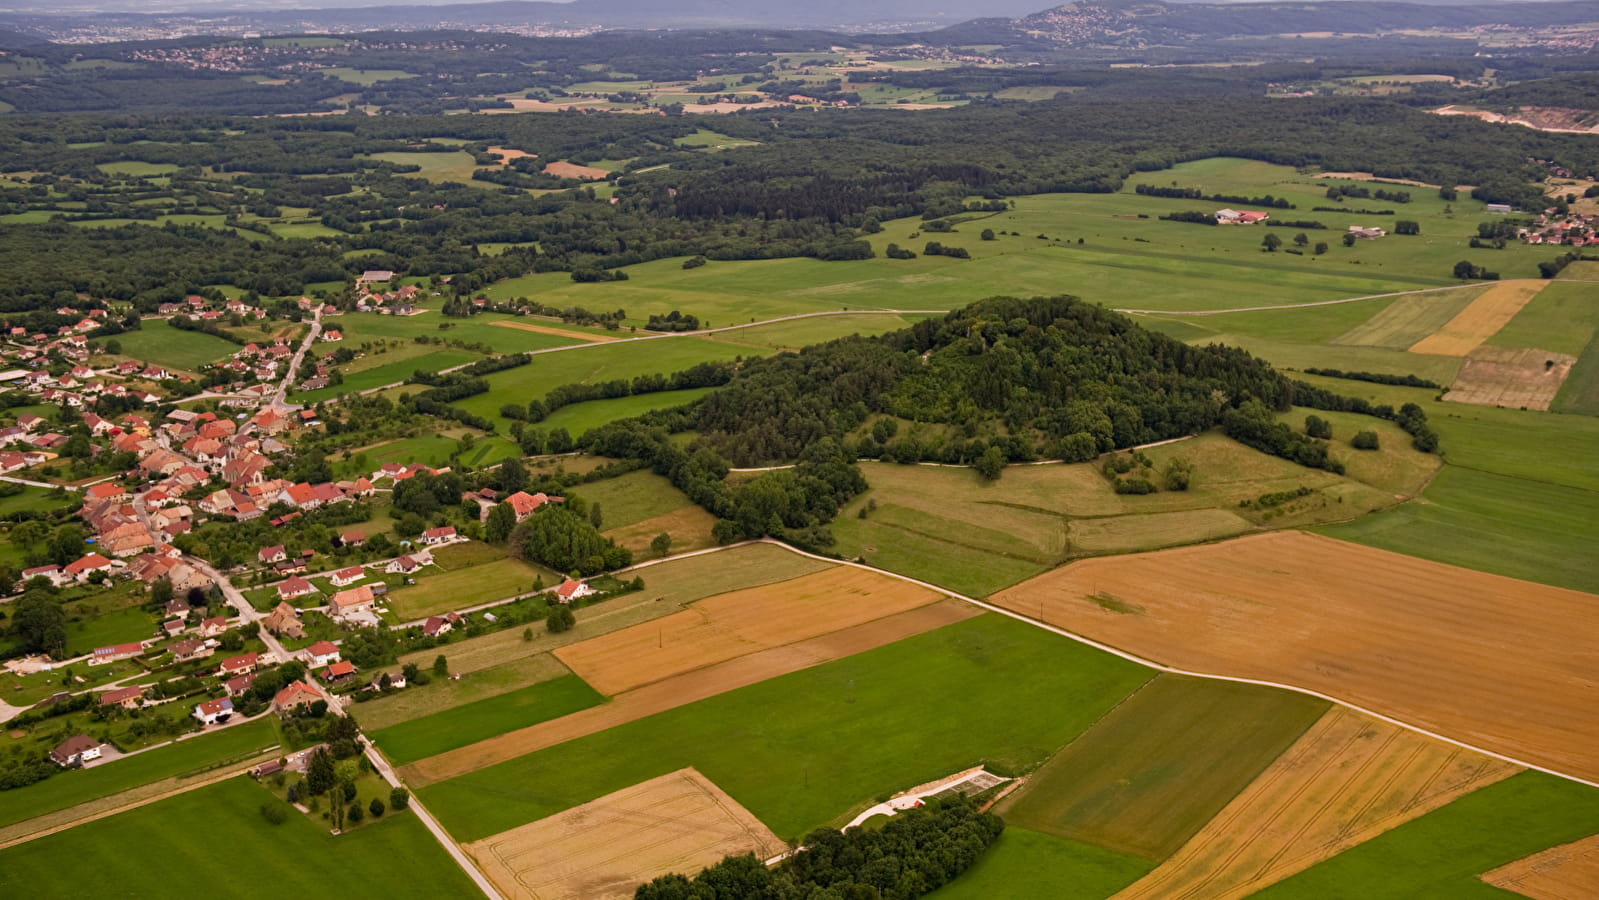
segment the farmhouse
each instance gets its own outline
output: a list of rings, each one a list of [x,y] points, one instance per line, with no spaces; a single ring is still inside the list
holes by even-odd
[[[374,597],[370,587],[362,586],[341,591],[335,594],[330,601],[331,611],[334,618],[348,617],[363,612],[370,612],[374,604]]]
[[[542,492],[530,495],[525,492],[519,491],[506,498],[505,502],[510,504],[515,515],[515,519],[518,523],[522,522],[547,503],[557,503],[564,502],[564,498],[549,496]]]
[[[204,726],[226,723],[233,713],[233,705],[230,698],[220,698],[206,701],[195,706],[193,716]]]
[[[338,647],[330,641],[323,640],[314,643],[301,652],[302,658],[309,667],[314,668],[324,667],[340,659],[340,652]]]
[[[340,683],[352,677],[357,670],[353,663],[344,659],[327,667],[323,672],[323,680],[329,683]]]
[[[386,567],[385,571],[390,574],[409,574],[416,571],[422,567],[423,563],[413,556],[409,555],[403,555],[391,561]]]
[[[69,738],[50,751],[50,758],[58,765],[64,767],[80,766],[85,762],[100,758],[102,754],[102,743],[86,735],[79,734]]]
[[[386,283],[390,281],[394,278],[395,272],[388,270],[367,270],[358,277],[358,284],[371,284]]]
[[[101,707],[116,705],[128,709],[134,709],[141,704],[144,688],[139,686],[130,686],[104,692],[100,694],[98,702]]]
[[[1225,225],[1252,225],[1269,219],[1269,214],[1263,212],[1223,209],[1217,211],[1214,215],[1218,224]]]
[[[294,575],[279,583],[276,588],[280,599],[285,601],[316,593],[317,591],[314,585],[306,579],[298,575]]]
[[[557,600],[564,604],[568,604],[574,600],[597,593],[598,592],[587,584],[567,578],[556,590]]]
[[[1386,234],[1385,230],[1379,227],[1370,227],[1364,226],[1352,225],[1348,228],[1349,233],[1360,239],[1374,240],[1382,237]]]
[[[291,683],[276,694],[272,701],[272,708],[281,716],[285,716],[323,699],[322,695],[313,687],[303,681],[296,681]]]
[[[455,625],[462,621],[462,617],[456,613],[452,612],[442,616],[432,616],[425,621],[422,627],[423,634],[429,637],[436,637],[452,630]]]
[[[285,547],[281,545],[274,545],[276,546],[264,547],[258,553],[260,562],[264,564],[274,564],[285,560],[287,556]]]
[[[89,661],[91,665],[103,664],[132,658],[141,655],[145,648],[143,642],[135,642],[96,648],[93,652]]]
[[[92,552],[66,566],[64,574],[73,580],[84,581],[94,572],[109,572],[113,566],[109,560],[97,553]]]

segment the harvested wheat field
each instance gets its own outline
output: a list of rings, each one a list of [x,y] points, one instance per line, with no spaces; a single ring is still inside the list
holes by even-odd
[[[610,695],[744,655],[785,645],[934,603],[940,599],[938,592],[863,569],[841,566],[790,580],[713,596],[671,616],[566,646],[555,651],[555,656],[601,693]]]
[[[1547,411],[1576,361],[1576,357],[1535,349],[1514,349],[1484,346],[1471,350],[1444,399],[1452,402]]]
[[[1475,299],[1435,333],[1410,346],[1409,352],[1431,355],[1464,356],[1502,329],[1548,282],[1528,279],[1498,283]]]
[[[527,158],[537,158],[537,154],[530,153],[522,150],[495,146],[491,146],[486,150],[490,155],[494,155],[499,157],[502,164],[510,164],[514,159]]]
[[[545,165],[543,170],[545,174],[563,178],[572,178],[584,180],[598,180],[603,179],[610,173],[606,170],[598,168],[579,165],[563,161],[554,161]]]
[[[1437,741],[1341,707],[1333,707],[1172,857],[1145,877],[1114,896],[1114,900],[1216,900],[1242,898],[1439,807],[1464,794],[1519,772],[1518,767]]]
[[[1077,562],[1006,590],[993,599],[1001,605],[1164,664],[1205,673],[1251,678],[1316,690],[1469,744],[1571,775],[1599,781],[1599,716],[1599,630],[1578,626],[1599,616],[1599,596],[1487,574],[1301,532],[1274,532],[1213,544]]]
[[[424,759],[400,770],[405,780],[415,788],[436,783],[648,716],[786,674],[870,650],[973,617],[982,611],[975,606],[952,600],[944,601],[882,618],[841,631],[744,656],[618,694],[607,703]]]
[[[496,326],[536,333],[552,335],[590,342],[607,342],[620,339],[616,337],[569,330],[559,328],[505,320],[497,320],[489,323]]]
[[[1493,870],[1481,876],[1485,883],[1538,900],[1591,900],[1599,895],[1599,834],[1578,841],[1551,848]]]
[[[785,851],[786,845],[749,812],[694,769],[686,768],[616,792],[541,820],[464,846],[506,897],[551,900],[631,897],[639,884],[671,872],[693,873],[728,856],[752,853],[765,860]]]

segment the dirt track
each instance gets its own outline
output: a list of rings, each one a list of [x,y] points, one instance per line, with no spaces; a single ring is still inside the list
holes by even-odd
[[[1300,532],[1279,532],[1202,546],[1078,562],[1011,588],[992,599],[1001,606],[1158,662],[1196,671],[1303,686],[1482,748],[1592,780],[1599,779],[1599,716],[1599,632],[1587,626],[1599,611],[1599,596],[1481,573]],[[1130,614],[1109,611],[1091,597],[1111,605],[1139,610]]]
[[[1174,855],[1145,877],[1114,896],[1113,900],[1231,900],[1249,895],[1463,795],[1520,771],[1518,767],[1439,742],[1341,707],[1334,707]]]
[[[865,570],[837,567],[786,581],[713,596],[670,616],[556,649],[555,656],[602,694],[612,695],[744,655],[801,641],[936,602],[941,597],[935,592]]]
[[[683,705],[829,661],[844,658],[980,614],[982,610],[950,599],[804,641],[755,653],[618,694],[609,703],[495,737],[417,762],[401,770],[402,777],[415,788],[425,786]]]
[[[688,768],[635,785],[547,818],[465,845],[493,882],[507,897],[552,900],[632,897],[637,885],[669,872],[692,873],[727,856],[753,852],[760,859],[768,859],[786,849],[785,844],[749,812],[693,768]]]
[[[1599,834],[1582,840],[1548,849],[1516,861],[1482,875],[1482,880],[1488,884],[1538,900],[1590,900],[1599,895]]]

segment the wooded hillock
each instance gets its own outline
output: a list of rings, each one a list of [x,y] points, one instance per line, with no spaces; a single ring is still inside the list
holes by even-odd
[[[1194,347],[1143,328],[1129,318],[1069,296],[1030,299],[992,298],[890,334],[869,338],[847,338],[766,359],[747,361],[729,385],[707,397],[695,415],[705,442],[737,466],[796,459],[807,446],[827,436],[843,440],[875,412],[953,429],[960,436],[921,450],[920,457],[959,462],[973,449],[978,456],[987,448],[979,434],[1004,445],[1013,461],[1041,456],[1078,461],[1109,450],[1200,432],[1220,423],[1224,412],[1252,399],[1271,409],[1286,409],[1293,393],[1290,382],[1263,362],[1234,347]],[[886,449],[863,437],[854,450],[872,457]]]

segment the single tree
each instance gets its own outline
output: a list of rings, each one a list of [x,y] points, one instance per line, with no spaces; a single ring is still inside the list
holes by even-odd
[[[438,654],[431,669],[436,676],[444,677],[448,675],[448,664],[446,658],[443,654]]]
[[[1302,248],[1309,243],[1309,238],[1303,231],[1295,235],[1293,239],[1295,245]]]
[[[305,786],[307,792],[314,796],[323,794],[334,786],[337,780],[333,756],[324,748],[318,748],[313,753],[308,765]]]
[[[589,513],[590,524],[597,530],[601,528],[603,524],[603,514],[599,503],[595,503],[590,506]]]
[[[1282,242],[1280,238],[1274,233],[1268,232],[1264,237],[1262,241],[1262,246],[1266,252],[1274,252],[1281,246]]]
[[[409,796],[407,789],[400,787],[396,787],[391,790],[389,804],[393,809],[400,810],[408,808]]]
[[[670,549],[672,541],[670,534],[663,532],[652,539],[651,546],[652,552],[659,557],[663,557],[667,555]]]

